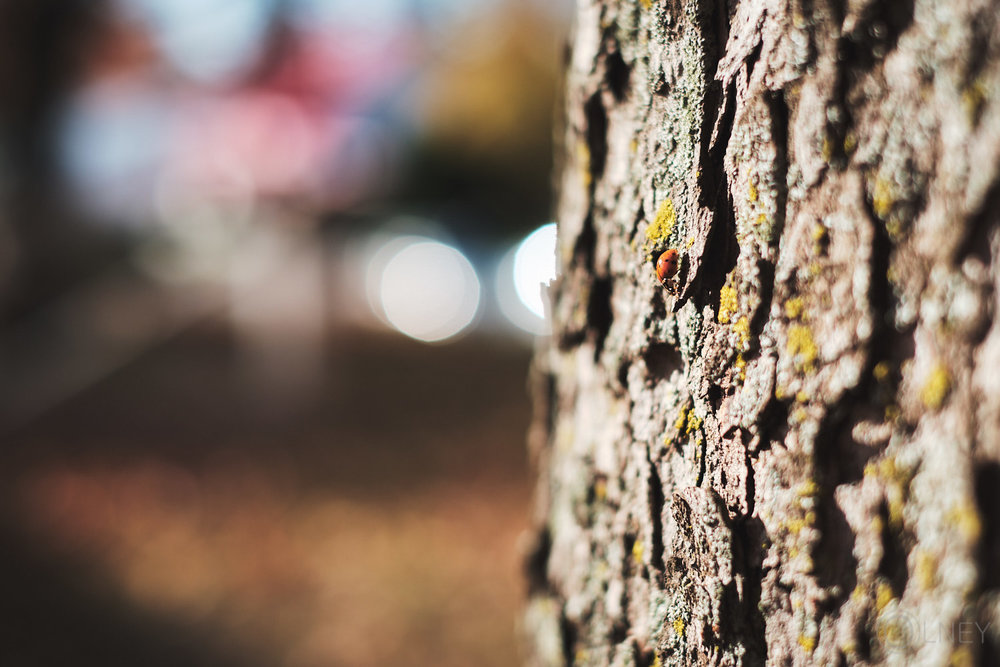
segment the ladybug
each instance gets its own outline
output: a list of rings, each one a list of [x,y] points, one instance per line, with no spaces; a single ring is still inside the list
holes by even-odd
[[[676,294],[676,287],[672,280],[678,269],[679,257],[677,249],[668,249],[659,255],[656,261],[656,274],[661,284],[673,294]]]

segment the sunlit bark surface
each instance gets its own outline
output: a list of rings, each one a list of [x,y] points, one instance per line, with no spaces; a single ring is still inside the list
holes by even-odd
[[[740,0],[579,0],[567,69],[558,208],[560,277],[553,286],[555,335],[535,356],[534,391],[538,407],[531,442],[538,473],[534,542],[529,558],[530,599],[523,619],[530,662],[541,665],[768,664],[999,664],[1000,628],[1000,331],[995,315],[1000,285],[1000,3],[988,0]],[[655,279],[654,259],[669,247],[681,253],[674,295]]]

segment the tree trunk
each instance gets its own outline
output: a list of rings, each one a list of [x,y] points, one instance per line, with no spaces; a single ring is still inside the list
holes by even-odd
[[[1000,324],[995,316],[1000,280],[1000,2],[980,0],[577,0],[575,32],[568,62],[558,217],[560,275],[552,289],[554,334],[535,362],[536,421],[530,441],[539,472],[535,542],[530,558],[530,597],[525,615],[530,662],[541,665],[768,664],[999,664],[1000,619]],[[679,251],[679,269],[666,289],[657,279],[653,263],[667,248]]]

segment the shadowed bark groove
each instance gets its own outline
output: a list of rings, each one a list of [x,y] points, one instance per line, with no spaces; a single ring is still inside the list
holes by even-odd
[[[1000,325],[996,318],[1000,288],[1000,0],[855,0],[577,0],[575,32],[567,67],[559,194],[559,276],[551,288],[554,333],[535,355],[541,400],[531,441],[538,471],[535,540],[524,623],[529,663],[536,665],[784,665],[993,664],[1000,644],[1000,580],[993,570],[1000,547]],[[680,267],[668,290],[655,279],[655,260],[665,249],[677,249]]]

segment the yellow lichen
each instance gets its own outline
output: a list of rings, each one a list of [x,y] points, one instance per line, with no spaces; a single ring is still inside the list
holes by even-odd
[[[749,201],[754,202],[758,201],[758,191],[756,186],[752,179],[748,184],[748,195]]]
[[[888,501],[888,516],[890,525],[898,530],[902,527],[903,517],[904,503],[899,489],[890,490]]]
[[[897,464],[895,459],[891,456],[887,456],[876,462],[870,462],[866,464],[865,469],[866,474],[874,475],[874,476],[889,480],[895,480],[899,478],[901,469]]]
[[[817,495],[819,488],[817,483],[813,480],[808,480],[799,485],[796,494],[800,497],[811,497]]]
[[[688,409],[687,405],[681,407],[679,414],[674,424],[675,429],[679,431],[682,429],[687,421],[687,413]]]
[[[745,381],[746,377],[746,370],[747,362],[743,356],[742,351],[736,355],[735,365],[739,372],[738,375],[738,379],[741,381]]]
[[[758,216],[756,221],[756,225],[760,226],[766,223],[768,219],[766,214],[761,212]]]
[[[822,142],[821,151],[824,161],[829,162],[833,155],[833,144],[828,136],[824,136]]]
[[[640,3],[644,9],[648,10],[652,7],[653,3],[652,0],[640,0]]]
[[[802,529],[808,526],[808,523],[803,519],[789,519],[786,525],[789,534],[794,535],[798,535]]]
[[[636,540],[633,545],[632,550],[632,557],[636,564],[641,565],[643,562],[643,558],[644,550],[642,542],[638,540]]]
[[[876,636],[879,642],[884,645],[894,647],[899,647],[904,644],[913,639],[912,631],[909,625],[905,620],[905,617],[889,614],[888,616],[879,620],[876,626]]]
[[[591,153],[588,144],[582,140],[577,143],[577,158],[585,187],[589,188],[592,183],[592,175],[590,170],[591,158]]]
[[[852,132],[847,132],[844,138],[843,147],[845,155],[849,155],[853,153],[857,146],[857,140],[856,136]]]
[[[915,471],[912,467],[898,465],[894,457],[885,457],[877,463],[873,462],[866,464],[864,471],[865,476],[877,478],[884,483],[887,505],[889,525],[899,531],[903,525],[903,515],[909,490]]]
[[[886,231],[891,240],[896,241],[901,240],[903,233],[903,225],[901,220],[894,218],[886,221]]]
[[[679,637],[684,637],[685,628],[685,624],[682,618],[678,618],[673,621],[673,627],[675,634]]]
[[[661,204],[652,223],[649,224],[646,230],[646,238],[651,242],[661,242],[666,240],[672,232],[676,221],[676,214],[671,198],[666,198]]]
[[[597,479],[594,486],[594,490],[595,498],[599,501],[604,501],[607,496],[607,485],[606,480],[602,479]]]
[[[979,118],[981,113],[982,107],[987,98],[987,91],[981,80],[977,79],[962,91],[962,102],[970,124],[974,125]]]
[[[804,306],[802,298],[798,297],[794,297],[787,300],[784,305],[786,316],[790,319],[798,319],[802,314]]]
[[[824,254],[828,240],[828,229],[822,224],[817,223],[814,227],[812,232],[813,246],[813,252],[816,254]]]
[[[937,579],[937,563],[934,557],[922,550],[917,552],[915,568],[916,579],[923,590],[930,590],[935,586]]]
[[[883,382],[887,380],[889,376],[891,368],[888,362],[884,361],[877,363],[873,369],[873,377],[879,382]]]
[[[795,394],[795,401],[799,403],[807,403],[809,400],[809,395],[806,391],[801,390]]]
[[[740,336],[740,343],[743,348],[746,348],[749,344],[750,335],[749,334],[750,328],[748,318],[746,316],[742,317],[733,324],[733,330]]]
[[[876,591],[876,599],[875,601],[876,611],[880,613],[895,597],[894,593],[889,585],[883,582],[879,582]]]
[[[720,290],[720,296],[718,321],[723,324],[729,324],[731,317],[738,311],[738,294],[735,288],[728,286],[723,286]]]
[[[892,193],[891,184],[886,180],[879,178],[875,183],[872,195],[872,206],[875,213],[878,217],[884,220],[888,217],[895,203],[895,199]]]
[[[942,406],[950,391],[951,387],[951,380],[950,375],[945,365],[938,363],[931,371],[928,375],[921,390],[920,396],[923,403],[929,409],[936,410]]]
[[[800,635],[798,639],[798,644],[802,647],[805,652],[810,653],[814,652],[815,646],[815,638],[805,635]]]
[[[970,542],[978,539],[982,531],[982,526],[979,515],[975,508],[969,503],[965,502],[953,507],[948,514],[948,518],[951,523],[956,526],[965,538]]]
[[[976,664],[973,652],[967,645],[955,647],[949,658],[949,667],[971,667]]]
[[[689,434],[696,431],[701,427],[702,423],[702,419],[695,414],[693,410],[688,412],[687,421],[686,432]]]
[[[696,237],[694,236],[690,236],[685,243],[685,244],[686,249],[691,249],[694,245],[696,241]]]
[[[786,350],[795,360],[796,366],[810,372],[814,369],[814,363],[818,353],[818,349],[814,341],[812,333],[808,326],[800,325],[794,325],[789,328]]]

